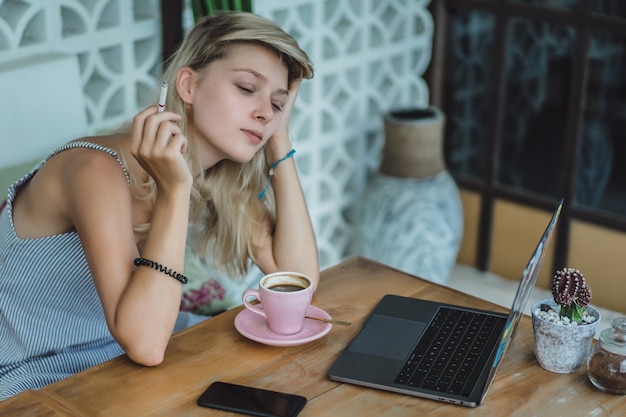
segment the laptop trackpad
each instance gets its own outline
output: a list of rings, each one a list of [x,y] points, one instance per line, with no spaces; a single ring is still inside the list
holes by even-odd
[[[356,338],[352,344],[349,350],[354,352],[400,360],[405,358],[426,326],[425,322],[420,322],[385,316],[373,315],[366,326]]]

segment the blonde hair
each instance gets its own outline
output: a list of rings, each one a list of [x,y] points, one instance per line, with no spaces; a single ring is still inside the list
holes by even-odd
[[[222,271],[234,277],[241,276],[247,272],[250,260],[254,260],[253,249],[263,238],[272,233],[275,225],[275,202],[271,185],[262,202],[258,197],[268,178],[267,165],[274,161],[268,161],[264,152],[258,152],[249,162],[242,164],[225,159],[203,172],[196,157],[197,149],[192,130],[188,128],[193,122],[175,88],[169,88],[166,101],[168,110],[181,114],[184,118],[179,125],[189,140],[188,150],[185,156],[192,172],[200,172],[195,177],[191,197],[189,239],[192,250]],[[275,52],[288,69],[288,86],[295,80],[313,77],[313,67],[307,55],[298,45],[296,41],[273,22],[263,17],[245,12],[225,12],[200,20],[192,29],[178,49],[168,61],[163,80],[174,86],[178,72],[182,67],[189,67],[198,73],[213,61],[226,57],[232,45],[244,43],[251,43],[267,47]],[[155,199],[157,189],[151,177],[148,182],[136,185],[143,189],[142,198]],[[150,228],[149,224],[135,226],[138,232],[144,233]],[[263,227],[268,224],[270,229]]]

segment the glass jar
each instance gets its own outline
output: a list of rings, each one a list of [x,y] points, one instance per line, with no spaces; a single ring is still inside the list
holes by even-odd
[[[626,395],[626,317],[620,317],[611,321],[611,328],[605,329],[601,332],[598,342],[592,347],[587,363],[587,367],[588,377],[595,387],[604,392],[616,394]]]

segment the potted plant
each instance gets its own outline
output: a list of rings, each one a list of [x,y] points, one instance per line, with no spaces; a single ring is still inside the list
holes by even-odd
[[[226,11],[230,10],[235,11],[243,11],[252,12],[252,0],[191,0],[190,4],[193,16],[196,21],[205,16],[212,15],[221,11]]]
[[[531,311],[534,336],[535,355],[540,366],[545,369],[557,373],[569,373],[576,372],[589,355],[590,348],[600,319],[600,314],[598,310],[589,305],[592,293],[583,275],[579,270],[572,268],[564,268],[555,272],[551,286],[553,298],[540,301],[534,304]]]

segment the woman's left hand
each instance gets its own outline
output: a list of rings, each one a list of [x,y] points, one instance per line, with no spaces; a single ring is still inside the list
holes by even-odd
[[[269,140],[268,145],[274,159],[277,159],[284,156],[292,147],[289,135],[289,125],[293,109],[299,90],[301,84],[301,80],[294,80],[289,90],[288,98],[282,110],[282,117],[281,122],[277,130]]]

